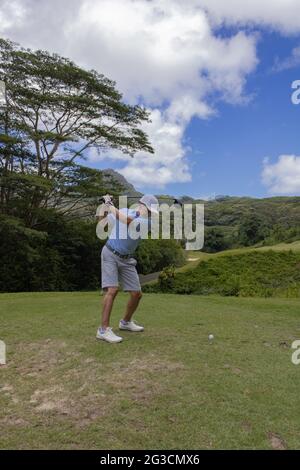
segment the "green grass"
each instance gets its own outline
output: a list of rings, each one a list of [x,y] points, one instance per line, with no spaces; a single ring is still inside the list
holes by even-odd
[[[242,448],[269,449],[278,447],[299,448],[300,436],[300,410],[299,405],[300,367],[291,363],[291,343],[296,339],[300,339],[299,300],[231,298],[145,294],[136,319],[147,327],[143,334],[124,333],[124,343],[115,346],[96,342],[94,337],[98,323],[100,300],[98,293],[41,293],[35,294],[1,294],[1,324],[0,337],[6,342],[8,351],[7,365],[0,368],[0,447],[19,449],[39,448],[56,449],[179,449]],[[126,295],[121,293],[116,302],[112,324],[116,325],[124,309]],[[207,336],[214,333],[215,341],[210,345]]]
[[[210,256],[224,256],[236,254],[241,254],[246,252],[259,251],[266,251],[270,250],[277,251],[287,251],[300,252],[300,240],[295,242],[287,243],[281,243],[274,245],[270,246],[252,247],[246,247],[228,250],[223,251],[212,255]]]
[[[270,250],[277,251],[287,251],[300,252],[300,240],[295,242],[287,243],[281,243],[274,245],[270,246],[248,247],[244,247],[226,250],[216,253],[207,253],[199,251],[187,251],[187,258],[198,258],[198,260],[206,259],[221,256],[228,256],[236,254],[242,254],[247,252],[260,251],[266,251]]]

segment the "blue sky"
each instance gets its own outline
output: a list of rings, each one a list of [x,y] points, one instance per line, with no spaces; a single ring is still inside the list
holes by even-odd
[[[261,197],[276,195],[300,195],[300,154],[299,143],[300,107],[291,103],[291,83],[300,78],[300,0],[261,0],[246,2],[238,0],[104,0],[14,0],[0,0],[0,35],[18,42],[25,47],[46,49],[70,58],[84,68],[92,68],[114,80],[125,101],[131,104],[142,103],[149,111],[152,122],[143,126],[155,150],[154,156],[140,152],[132,159],[115,151],[89,152],[86,164],[98,168],[113,168],[119,171],[140,191],[199,197],[212,197],[217,194],[242,195]]]

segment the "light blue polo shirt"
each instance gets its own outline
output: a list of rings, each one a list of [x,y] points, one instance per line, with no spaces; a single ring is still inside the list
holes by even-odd
[[[133,254],[137,248],[141,240],[141,238],[134,239],[130,237],[129,229],[128,225],[123,223],[119,220],[115,218],[114,214],[109,214],[108,219],[110,224],[114,224],[110,234],[108,238],[107,243],[111,248],[115,250],[122,255],[126,255]],[[141,217],[138,211],[124,208],[119,211],[135,220],[135,223],[138,224],[137,230],[142,224],[147,226],[147,231],[151,230],[150,229],[150,219]]]

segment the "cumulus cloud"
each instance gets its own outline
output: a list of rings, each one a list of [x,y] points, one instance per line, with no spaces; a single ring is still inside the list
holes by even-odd
[[[149,155],[141,152],[137,158],[132,158],[128,164],[121,172],[128,180],[134,181],[136,186],[141,188],[150,184],[155,186],[162,187],[171,182],[187,182],[191,180],[191,177],[187,160],[188,147],[183,146],[183,136],[185,127],[182,121],[176,123],[172,118],[166,117],[160,110],[156,109],[151,112],[152,124],[147,124],[145,130],[148,134],[150,138],[155,144],[155,155],[150,157],[151,161],[149,163]]]
[[[154,109],[151,113],[151,117],[152,123],[148,123],[143,126],[151,141],[155,142],[155,146],[156,150],[155,154],[150,156],[144,152],[139,152],[138,156],[133,158],[125,156],[117,151],[109,151],[106,153],[98,155],[94,149],[91,150],[89,158],[91,162],[102,160],[110,159],[124,162],[126,159],[126,165],[118,170],[127,179],[132,182],[139,189],[149,186],[162,188],[167,184],[171,182],[187,182],[191,180],[187,157],[189,150],[183,143],[184,126],[173,121],[165,117],[164,113],[158,109]]]
[[[268,159],[265,159],[262,175],[262,181],[265,186],[267,186],[270,194],[295,195],[300,193],[300,156],[290,155],[281,155],[276,163],[270,163]]]
[[[123,93],[126,100],[131,103],[142,103],[151,111],[152,123],[145,126],[155,149],[155,156],[138,153],[133,160],[122,156],[125,165],[121,171],[130,181],[138,186],[151,184],[164,185],[171,182],[185,182],[191,178],[188,162],[188,149],[184,143],[185,130],[193,117],[207,119],[216,112],[211,97],[216,96],[230,103],[242,103],[246,101],[244,89],[247,77],[255,68],[257,63],[256,50],[257,35],[242,30],[244,24],[263,24],[283,30],[296,31],[300,24],[298,0],[273,0],[242,2],[238,0],[153,0],[45,0],[0,0],[0,34],[30,47],[47,49],[68,56],[83,66],[96,69],[116,81],[118,89]],[[239,25],[239,31],[227,37],[219,36],[214,27],[225,23]],[[94,162],[105,157],[91,152],[90,159]],[[121,155],[111,151],[105,158],[120,159]],[[294,12],[287,8],[288,1]]]

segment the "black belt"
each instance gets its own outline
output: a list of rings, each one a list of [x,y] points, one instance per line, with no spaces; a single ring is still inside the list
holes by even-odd
[[[105,243],[107,244],[105,246],[113,253],[122,259],[130,259],[132,256],[132,254],[129,254],[125,255],[120,253],[116,250],[112,248],[109,244]]]

